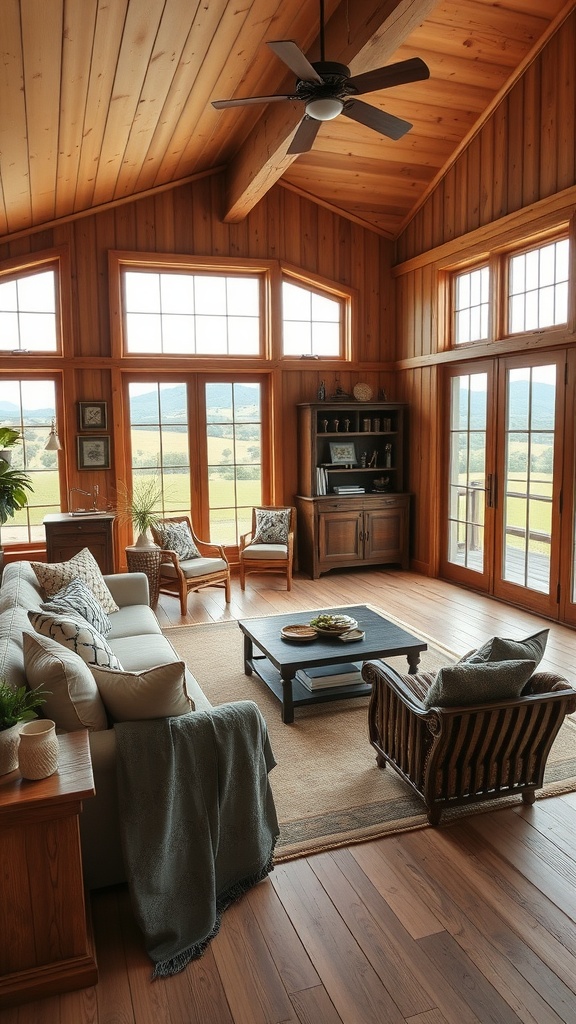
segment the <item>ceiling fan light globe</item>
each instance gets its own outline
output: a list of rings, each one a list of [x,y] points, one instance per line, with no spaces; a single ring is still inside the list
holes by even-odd
[[[327,97],[311,99],[306,105],[306,113],[315,120],[324,121],[332,120],[342,112],[344,105],[343,101],[337,98]]]

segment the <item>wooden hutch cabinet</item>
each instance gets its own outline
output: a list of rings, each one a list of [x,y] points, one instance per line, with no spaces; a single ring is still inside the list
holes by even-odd
[[[404,491],[404,457],[405,405],[377,402],[319,402],[298,404],[299,492],[297,496],[299,566],[315,579],[332,568],[365,565],[396,564],[408,569],[410,495]]]
[[[68,513],[59,513],[46,515],[43,520],[46,536],[46,554],[48,563],[66,561],[85,547],[89,548],[103,574],[113,574],[115,570],[114,565],[113,526],[115,517],[113,513],[100,512],[102,513],[73,516]]]

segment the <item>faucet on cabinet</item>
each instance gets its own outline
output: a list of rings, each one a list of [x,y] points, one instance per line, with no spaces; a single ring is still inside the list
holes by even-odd
[[[77,487],[69,488],[68,497],[69,514],[73,515],[75,514],[98,511],[98,507],[97,505],[99,494],[99,485],[94,485],[91,492]],[[74,509],[72,496],[74,492],[83,494],[92,499],[92,507],[87,509],[81,508]]]

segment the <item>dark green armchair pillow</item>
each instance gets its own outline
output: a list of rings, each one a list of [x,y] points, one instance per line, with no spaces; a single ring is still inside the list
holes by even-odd
[[[425,708],[459,706],[486,703],[518,698],[536,666],[535,660],[508,660],[506,661],[478,663],[462,662],[439,670],[423,701]]]
[[[489,639],[477,650],[465,656],[464,661],[469,664],[518,660],[534,660],[537,667],[542,659],[546,646],[549,633],[549,629],[544,629],[522,640],[514,640],[496,636]]]

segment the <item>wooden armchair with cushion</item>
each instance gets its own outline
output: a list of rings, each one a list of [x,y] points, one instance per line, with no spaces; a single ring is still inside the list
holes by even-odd
[[[201,541],[195,534],[190,519],[186,516],[160,519],[151,529],[154,540],[162,550],[162,558],[160,566],[160,592],[179,595],[182,615],[186,615],[188,594],[208,586],[221,586],[225,587],[226,603],[230,602],[231,597],[230,580],[230,567],[222,545]]]
[[[566,715],[576,711],[576,690],[562,677],[551,672],[533,671],[542,655],[548,630],[520,642],[493,638],[477,652],[473,652],[460,662],[437,672],[401,675],[383,661],[366,662],[361,675],[373,688],[369,709],[369,734],[380,767],[391,766],[425,802],[429,823],[436,826],[445,808],[517,794],[528,804],[534,803],[535,791],[542,787],[547,758]],[[499,661],[482,660],[483,655],[499,656],[509,644],[513,656]]]
[[[245,590],[245,578],[247,573],[286,573],[287,591],[291,591],[296,517],[296,507],[260,506],[252,509],[252,530],[240,538],[239,558],[241,590]]]

